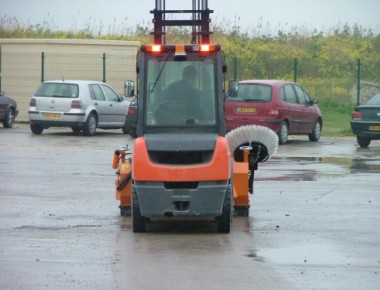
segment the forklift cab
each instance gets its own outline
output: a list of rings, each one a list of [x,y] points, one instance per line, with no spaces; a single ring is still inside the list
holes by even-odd
[[[202,133],[215,133],[219,135],[225,135],[225,130],[223,110],[223,88],[222,83],[224,79],[223,75],[225,71],[223,55],[218,45],[205,45],[192,44],[188,45],[144,45],[138,57],[139,73],[139,115],[144,117],[139,119],[137,134],[141,136],[147,133],[173,132]]]

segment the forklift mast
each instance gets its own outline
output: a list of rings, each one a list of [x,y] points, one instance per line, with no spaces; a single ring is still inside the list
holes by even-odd
[[[212,33],[209,26],[210,22],[210,13],[213,13],[213,11],[208,9],[208,0],[202,0],[201,2],[198,0],[192,0],[192,10],[166,10],[166,0],[156,0],[156,8],[150,12],[153,14],[154,31],[152,33],[154,36],[154,44],[166,44],[166,26],[192,26],[192,37],[191,44],[210,44],[210,36]],[[191,19],[187,20],[181,20],[167,19],[166,14],[191,14]]]
[[[166,0],[156,0],[156,8],[150,11],[153,15],[154,29],[152,33],[154,39],[153,43],[142,45],[137,57],[138,95],[138,115],[137,136],[142,136],[148,133],[215,133],[220,136],[225,136],[224,104],[224,74],[226,70],[223,53],[219,45],[210,43],[210,15],[213,11],[209,9],[207,0],[192,0],[192,10],[166,10]],[[167,27],[175,27],[191,27],[191,41],[187,44],[167,44]],[[183,80],[191,74],[193,78],[191,87]],[[176,19],[182,16],[189,19]]]

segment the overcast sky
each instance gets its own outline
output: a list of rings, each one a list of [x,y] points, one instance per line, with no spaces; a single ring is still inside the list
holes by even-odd
[[[244,30],[249,30],[261,23],[274,31],[281,29],[288,30],[293,27],[304,28],[311,31],[315,28],[319,31],[327,31],[331,28],[347,24],[351,25],[358,24],[367,29],[371,29],[376,33],[380,33],[380,0],[209,0],[209,6],[214,12],[211,16],[212,21],[222,24],[233,23],[238,20],[237,24]],[[120,32],[121,27],[134,27],[138,24],[152,27],[150,10],[155,8],[155,0],[32,0],[0,0],[0,18],[5,19],[16,18],[17,22],[23,25],[48,25],[51,29],[76,31],[88,27],[95,30],[101,30],[103,34],[109,30],[113,32]],[[192,0],[166,0],[166,9],[191,9]]]

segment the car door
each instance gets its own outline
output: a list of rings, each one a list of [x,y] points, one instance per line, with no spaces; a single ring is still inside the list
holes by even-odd
[[[289,121],[289,133],[296,133],[300,132],[300,123],[302,120],[302,110],[300,104],[298,103],[298,99],[294,89],[292,85],[287,83],[284,87],[285,99],[285,103],[284,105],[287,110],[287,116],[286,116]]]
[[[315,108],[312,104],[310,98],[306,92],[303,88],[295,84],[296,85],[293,85],[295,90],[297,94],[300,105],[301,113],[302,116],[299,123],[299,131],[302,133],[311,133],[313,129],[315,123],[318,117],[315,112]]]
[[[108,106],[108,102],[107,102],[104,94],[99,84],[90,84],[89,86],[91,98],[96,109],[98,114],[98,125],[101,125],[107,122]]]
[[[108,108],[107,121],[111,125],[123,126],[126,121],[126,117],[128,108],[128,106],[127,102],[123,99],[110,87],[104,84],[100,84],[103,90],[107,100],[108,104]]]

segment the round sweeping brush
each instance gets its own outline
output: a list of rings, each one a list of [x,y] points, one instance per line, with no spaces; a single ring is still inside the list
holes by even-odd
[[[258,156],[257,162],[263,162],[267,160],[277,151],[278,147],[278,137],[276,133],[272,130],[266,127],[258,125],[245,125],[237,128],[227,133],[226,136],[229,146],[230,152],[233,154],[235,161],[242,161],[243,152],[241,147],[244,146],[256,147],[256,153]]]

